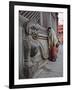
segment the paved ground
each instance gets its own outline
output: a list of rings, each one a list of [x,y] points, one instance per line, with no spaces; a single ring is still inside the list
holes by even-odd
[[[63,45],[60,45],[59,48],[58,56],[56,62],[52,62],[48,60],[47,60],[43,63],[46,63],[44,65],[39,67],[39,68],[33,77],[34,78],[40,78],[53,77],[62,77],[63,75]]]

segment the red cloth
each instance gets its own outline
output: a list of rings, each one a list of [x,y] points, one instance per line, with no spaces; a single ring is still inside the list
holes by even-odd
[[[55,46],[54,46],[50,49],[49,53],[49,56],[51,60],[53,60],[57,58],[58,48]]]

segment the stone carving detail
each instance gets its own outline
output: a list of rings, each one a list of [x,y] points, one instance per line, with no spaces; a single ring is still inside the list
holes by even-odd
[[[45,29],[43,28],[37,24],[31,24],[33,25],[29,24],[27,28],[30,29],[26,31],[30,31],[28,33],[30,34],[26,36],[25,34],[25,36],[24,40],[25,38],[24,43],[24,72],[25,78],[29,78],[33,77],[35,73],[38,69],[40,63],[44,60],[48,59],[48,55],[45,55],[45,49],[43,48],[45,48],[42,43],[41,43],[39,39],[40,35],[39,34],[39,30]],[[47,37],[45,34],[46,38],[44,41],[48,42],[47,41]]]

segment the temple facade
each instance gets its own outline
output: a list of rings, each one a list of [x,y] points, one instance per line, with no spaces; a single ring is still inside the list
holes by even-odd
[[[19,14],[31,21],[37,23],[43,27],[47,29],[48,27],[52,27],[53,29],[57,31],[58,19],[58,13],[52,12],[44,12],[30,11],[19,11]]]

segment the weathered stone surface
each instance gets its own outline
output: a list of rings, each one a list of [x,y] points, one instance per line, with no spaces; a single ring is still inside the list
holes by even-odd
[[[38,50],[37,46],[33,45],[32,44],[31,49],[30,56],[33,57],[37,54]]]
[[[41,63],[41,66],[34,75],[33,78],[42,78],[55,77],[63,77],[63,46],[61,45],[60,44],[59,49],[58,56],[56,62],[52,62],[48,60],[45,60],[48,62],[44,64],[43,62],[43,66]]]

